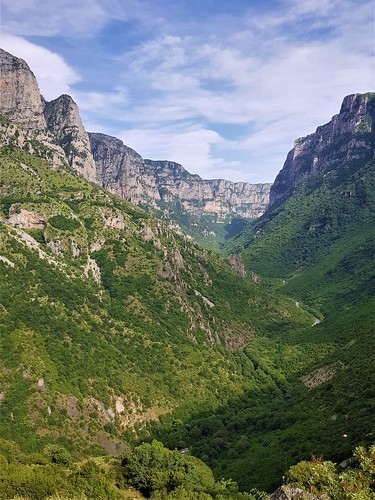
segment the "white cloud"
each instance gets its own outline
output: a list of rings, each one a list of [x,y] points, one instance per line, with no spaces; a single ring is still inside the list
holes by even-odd
[[[373,7],[371,0],[284,0],[279,3],[279,10],[269,10],[265,4],[260,11],[255,4],[244,10],[241,18],[234,15],[212,15],[190,24],[181,19],[176,22],[163,0],[156,2],[124,0],[68,0],[44,1],[44,9],[39,9],[41,0],[3,0],[7,15],[3,26],[15,33],[80,37],[86,42],[111,20],[137,19],[143,28],[140,45],[131,49],[124,43],[122,57],[116,56],[110,51],[97,54],[99,71],[105,56],[105,69],[99,85],[91,76],[85,79],[84,66],[80,70],[83,79],[78,89],[75,85],[80,76],[56,54],[16,37],[8,37],[8,50],[26,60],[36,74],[45,97],[51,99],[64,92],[71,93],[79,105],[87,128],[122,136],[126,144],[148,157],[169,159],[182,163],[186,168],[203,176],[226,176],[235,180],[271,180],[280,169],[288,151],[297,137],[311,132],[338,112],[343,97],[350,93],[372,91],[375,79],[372,39],[374,26]],[[226,132],[225,125],[241,134],[237,138]]]
[[[22,38],[10,35],[0,34],[0,46],[5,50],[16,56],[25,60],[36,76],[42,95],[48,100],[53,99],[64,93],[71,93],[71,86],[80,81],[80,77],[77,72],[66,63],[62,57],[45,48],[29,42]]]
[[[145,158],[149,158],[157,160],[172,160],[183,165],[186,169],[192,173],[197,173],[206,178],[211,176],[218,177],[221,170],[226,164],[221,159],[217,159],[212,156],[211,148],[216,145],[221,145],[224,141],[217,132],[200,126],[194,126],[184,127],[178,126],[168,126],[160,128],[148,128],[124,130],[119,135],[125,144],[134,149]]]

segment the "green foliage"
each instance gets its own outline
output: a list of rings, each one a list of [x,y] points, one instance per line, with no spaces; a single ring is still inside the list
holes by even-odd
[[[331,500],[369,500],[375,498],[375,446],[371,446],[368,450],[363,447],[356,448],[354,455],[354,459],[348,460],[349,466],[343,471],[338,469],[334,463],[313,457],[310,462],[305,461],[295,465],[289,469],[288,475],[291,486],[298,487],[315,494],[327,494]]]
[[[72,460],[70,453],[62,446],[58,445],[47,445],[43,451],[45,455],[52,463],[66,465],[64,466],[68,466],[71,464]]]
[[[15,149],[0,154],[1,207],[5,216],[21,208],[37,211],[48,222],[45,230],[26,230],[37,241],[28,246],[21,233],[4,224],[0,226],[0,345],[0,419],[5,442],[0,443],[0,450],[9,480],[1,484],[11,495],[13,482],[23,495],[33,471],[60,470],[61,487],[42,480],[39,494],[80,494],[93,498],[112,498],[114,484],[125,480],[95,461],[75,467],[71,462],[72,449],[77,456],[102,455],[102,447],[120,447],[120,438],[149,441],[128,454],[125,465],[126,480],[156,498],[209,498],[260,498],[261,492],[241,493],[231,477],[244,489],[255,487],[270,490],[278,486],[289,465],[316,453],[335,461],[346,458],[350,450],[360,442],[369,445],[374,431],[372,417],[374,409],[373,330],[374,164],[354,165],[321,178],[308,180],[290,200],[244,230],[230,249],[241,250],[248,272],[257,271],[260,282],[240,278],[222,258],[187,241],[141,210],[85,182],[69,169],[52,170],[37,158]],[[20,480],[12,467],[21,452],[8,443],[13,440],[33,454],[24,459]],[[207,466],[192,456],[169,450],[187,448],[211,467],[216,477],[227,479],[217,483]],[[315,488],[325,483],[331,469],[326,465]],[[51,463],[47,463],[37,454],[47,446]],[[304,385],[305,376],[318,383],[309,388]],[[169,447],[150,442],[155,437]]]
[[[54,228],[59,229],[65,231],[71,231],[76,229],[80,227],[80,224],[76,219],[68,218],[62,215],[58,215],[51,217],[48,221]]]
[[[142,492],[145,496],[154,499],[199,499],[203,500],[216,499],[238,500],[243,499],[253,500],[257,496],[239,492],[237,484],[231,480],[216,482],[211,471],[203,462],[192,456],[180,453],[176,450],[172,451],[167,449],[159,442],[155,440],[150,443],[144,443],[138,446],[124,457],[122,463],[124,467],[124,475],[127,482]],[[263,497],[259,492],[259,500]]]

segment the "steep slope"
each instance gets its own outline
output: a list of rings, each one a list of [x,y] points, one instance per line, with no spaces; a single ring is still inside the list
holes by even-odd
[[[312,316],[296,306],[293,300],[270,297],[266,287],[237,275],[228,263],[213,254],[205,252],[135,207],[85,182],[70,169],[53,167],[17,148],[3,149],[0,161],[2,222],[0,227],[1,317],[0,361],[2,366],[0,416],[4,437],[16,440],[25,449],[39,448],[49,441],[58,440],[78,449],[96,451],[99,446],[114,454],[122,450],[121,441],[146,422],[177,410],[187,416],[203,408],[214,408],[243,391],[262,390],[266,380],[277,390],[271,374],[259,374],[249,366],[244,373],[244,361],[237,358],[236,352],[271,332],[310,327]]]
[[[46,123],[43,111],[43,105],[35,76],[30,70],[26,62],[8,53],[0,48],[0,65],[1,69],[0,90],[0,106],[1,114],[9,119],[22,124],[25,128],[29,128],[42,130],[46,128]]]
[[[191,174],[179,164],[169,161],[144,160],[141,156],[118,139],[104,134],[89,133],[90,141],[97,169],[97,181],[104,188],[135,204],[154,209],[158,217],[183,229],[185,233],[196,239],[205,246],[215,248],[231,234],[243,226],[245,220],[257,218],[264,213],[268,203],[271,184],[252,184],[240,182],[236,183],[220,179],[204,180],[199,176]]]
[[[216,246],[237,228],[238,224],[231,225],[232,219],[252,219],[262,214],[268,205],[270,184],[255,185],[218,180],[203,181],[199,176],[190,174],[180,165],[173,162],[144,160],[133,150],[124,145],[119,139],[102,134],[87,134],[80,117],[78,107],[70,96],[63,95],[47,103],[40,94],[36,79],[26,62],[0,49],[0,131],[2,144],[15,145],[45,158],[57,165],[67,164],[88,180],[98,184],[132,203],[157,210],[158,214],[173,224],[180,226],[192,236],[204,241],[208,237],[207,246]],[[15,129],[12,123],[17,123],[23,127]]]
[[[320,142],[321,151],[331,151],[320,171],[316,171],[297,182],[289,160],[280,176],[293,193],[283,201],[279,200],[257,221],[231,242],[230,250],[239,252],[248,271],[254,271],[278,291],[294,298],[298,305],[304,304],[316,317],[313,338],[306,336],[305,342],[313,342],[309,366],[301,368],[296,378],[289,377],[288,401],[268,407],[267,416],[261,417],[261,408],[248,412],[250,397],[238,401],[235,412],[228,406],[219,419],[233,422],[246,418],[248,428],[233,436],[232,446],[239,449],[238,456],[228,465],[229,452],[218,460],[220,469],[236,477],[246,468],[261,477],[258,460],[268,464],[270,470],[275,467],[283,468],[280,456],[267,457],[264,448],[266,444],[284,453],[284,462],[299,460],[303,454],[306,460],[310,453],[338,462],[348,457],[350,448],[362,443],[371,444],[374,438],[373,408],[375,380],[372,355],[375,342],[373,315],[375,308],[374,268],[375,228],[375,166],[371,124],[366,118],[367,134],[357,132],[354,124],[358,122],[358,114],[354,112],[346,123],[342,149],[337,148],[339,137],[326,136],[328,143]],[[282,335],[274,338],[279,344],[279,350],[273,353],[273,358],[285,365],[284,343],[293,343],[293,336]],[[352,109],[357,109],[360,102],[366,103],[365,109],[371,109],[374,93],[345,99],[344,103],[354,102]],[[241,450],[240,444],[245,442],[256,458]],[[314,152],[310,157],[305,150],[304,164],[313,164]],[[303,340],[294,336],[295,345],[299,349]],[[275,190],[281,184],[274,182]],[[352,152],[347,148],[351,144]]]
[[[347,96],[343,101],[339,114],[335,115],[330,122],[317,128],[315,133],[296,140],[294,147],[288,154],[285,164],[276,178],[270,194],[270,207],[275,206],[284,200],[293,193],[298,185],[306,178],[327,172],[354,161],[367,161],[374,158],[374,150],[375,96],[374,92],[365,94],[355,94]]]
[[[64,151],[69,165],[86,179],[93,182],[96,182],[96,166],[91,151],[89,137],[82,123],[77,105],[69,95],[63,95],[50,102],[45,102],[44,111],[47,127],[49,131]]]
[[[70,96],[64,95],[53,101],[47,103],[40,94],[36,79],[26,62],[8,53],[0,48],[0,130],[1,144],[15,145],[31,153],[35,153],[56,165],[62,165],[67,164],[90,181],[96,181],[96,168],[91,152],[88,137],[80,118],[78,108]]]

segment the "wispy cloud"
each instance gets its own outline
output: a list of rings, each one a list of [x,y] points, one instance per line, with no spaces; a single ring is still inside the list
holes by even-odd
[[[4,34],[0,34],[0,47],[16,56],[24,59],[28,64],[37,77],[38,83],[44,97],[48,100],[53,99],[64,93],[71,93],[72,86],[81,80],[80,75],[71,67],[66,62],[61,56],[39,45],[34,44],[23,38],[11,35]]]
[[[121,136],[127,145],[152,158],[166,158],[183,163],[185,167],[204,176],[226,176],[236,180],[271,181],[282,166],[283,161],[295,138],[313,131],[338,111],[343,97],[349,93],[371,91],[375,80],[373,36],[374,32],[373,4],[371,0],[321,0],[318,5],[314,0],[286,0],[273,4],[251,5],[239,11],[227,9],[226,2],[219,0],[209,15],[195,15],[191,11],[189,19],[181,17],[182,8],[189,9],[186,1],[173,7],[165,0],[158,1],[62,0],[46,4],[40,20],[36,19],[40,11],[37,0],[2,1],[7,10],[5,28],[25,36],[35,34],[41,23],[39,35],[57,34],[61,36],[82,38],[87,45],[95,34],[102,34],[109,22],[136,19],[139,27],[136,39],[110,50],[110,38],[106,40],[107,52],[103,47],[94,55],[97,72],[106,67],[100,81],[85,76],[84,64],[80,70],[81,82],[77,87],[78,75],[60,56],[49,51],[49,55],[64,64],[56,71],[50,71],[45,57],[27,59],[39,78],[42,92],[53,90],[53,73],[56,78],[55,88],[69,89],[80,106],[86,124],[99,130]],[[31,51],[31,45],[26,42],[19,54],[26,59]],[[233,126],[238,132],[237,138],[232,135]]]

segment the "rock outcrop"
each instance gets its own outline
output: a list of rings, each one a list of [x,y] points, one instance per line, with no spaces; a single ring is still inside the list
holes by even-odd
[[[93,182],[96,181],[96,166],[91,151],[89,137],[82,123],[79,113],[78,106],[70,96],[64,94],[50,102],[45,102],[44,111],[47,127],[64,151],[69,165],[70,166],[88,180]]]
[[[43,109],[43,105],[37,81],[34,75],[24,60],[16,57],[0,48],[0,111],[3,116],[22,125],[27,128],[34,129],[46,129],[46,124]]]
[[[316,132],[305,137],[296,140],[293,148],[289,153],[282,169],[276,178],[270,193],[270,207],[277,205],[291,195],[299,184],[307,177],[323,173],[354,161],[362,161],[373,157],[375,134],[374,124],[375,120],[375,93],[368,93],[364,94],[355,94],[345,97],[339,114],[335,115],[330,122],[317,128]]]
[[[160,196],[153,175],[146,167],[143,158],[134,150],[124,145],[122,141],[114,137],[99,133],[89,133],[91,149],[96,165],[96,175],[97,183],[109,191],[137,205],[145,205],[156,207],[155,202],[160,200]]]
[[[25,61],[10,54],[0,48],[0,114],[5,120],[0,125],[1,143],[8,145],[15,145],[52,161],[54,165],[58,164],[62,165],[66,163],[90,181],[96,181],[96,167],[92,156],[88,137],[80,118],[78,107],[70,96],[64,95],[50,102],[46,102],[40,93],[36,78]]]
[[[169,161],[159,161],[145,160],[137,153],[114,137],[93,133],[88,135],[82,123],[77,105],[69,95],[63,95],[50,102],[46,102],[40,94],[36,79],[26,62],[0,49],[1,80],[0,113],[5,119],[0,125],[1,142],[6,145],[20,147],[47,159],[54,165],[68,165],[88,180],[99,184],[106,189],[135,204],[162,209],[170,205],[178,204],[186,213],[199,217],[203,215],[214,215],[217,221],[223,221],[231,217],[256,218],[263,214],[268,204],[270,184],[260,184],[254,185],[242,182],[232,182],[220,179],[204,180],[197,175],[190,174],[179,164]]]

